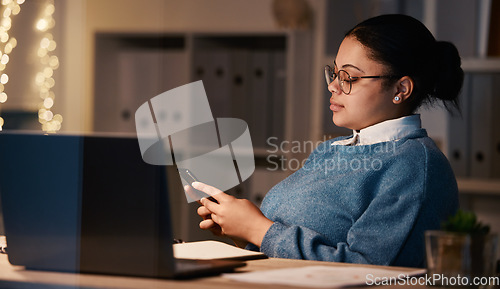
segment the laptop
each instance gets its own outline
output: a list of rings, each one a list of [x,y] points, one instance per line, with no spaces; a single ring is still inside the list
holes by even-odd
[[[24,266],[28,269],[89,273],[125,275],[161,278],[185,278],[227,272],[246,264],[240,261],[202,261],[173,259],[173,242],[166,168],[147,164],[142,160],[136,136],[86,135],[44,135],[40,133],[10,132],[0,132],[0,195],[8,247],[8,257],[11,264]]]

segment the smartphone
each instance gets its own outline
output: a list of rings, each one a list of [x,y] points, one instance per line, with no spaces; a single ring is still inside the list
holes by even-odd
[[[197,182],[198,180],[194,175],[189,169],[180,168],[178,169],[181,176],[191,187],[192,182]]]
[[[198,182],[199,181],[189,169],[182,168],[178,168],[178,170],[181,176],[188,184],[188,185],[192,187],[192,183],[194,182]],[[208,198],[210,201],[218,203],[218,201],[214,198],[213,197],[208,195],[205,193],[195,189],[198,193],[199,192]]]

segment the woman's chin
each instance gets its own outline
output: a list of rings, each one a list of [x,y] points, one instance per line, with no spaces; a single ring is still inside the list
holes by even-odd
[[[335,112],[332,117],[333,124],[339,127],[345,127],[345,122],[342,121],[342,119],[335,115]]]
[[[354,129],[352,123],[350,124],[341,118],[335,116],[335,113],[334,116],[332,118],[333,123],[335,126],[344,128],[352,130]]]

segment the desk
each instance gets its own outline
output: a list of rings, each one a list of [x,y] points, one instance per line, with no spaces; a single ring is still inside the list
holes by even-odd
[[[115,276],[84,274],[79,274],[25,270],[23,267],[13,266],[8,262],[7,255],[0,253],[0,288],[34,288],[38,289],[53,288],[122,288],[126,289],[131,288],[149,289],[160,288],[177,288],[181,289],[204,288],[215,289],[236,288],[240,289],[251,288],[297,288],[299,287],[268,285],[264,285],[248,283],[242,283],[234,281],[218,276],[184,280],[172,280]],[[271,258],[257,260],[247,261],[247,267],[237,268],[236,272],[244,272],[285,268],[290,268],[315,265],[340,266],[358,266],[360,265],[327,262]],[[411,268],[397,268],[403,271],[411,271]],[[381,266],[368,266],[366,267],[385,268]],[[385,289],[391,286],[384,286]],[[417,289],[415,286],[410,287]]]

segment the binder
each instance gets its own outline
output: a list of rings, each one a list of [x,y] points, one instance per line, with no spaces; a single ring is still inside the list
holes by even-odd
[[[266,51],[255,51],[250,54],[249,68],[250,67],[247,78],[249,81],[249,91],[248,100],[251,101],[251,115],[249,120],[249,127],[252,134],[252,142],[255,147],[265,147],[266,139],[270,133],[270,129],[269,125],[271,124],[269,111],[270,95],[269,91],[270,77],[270,53]]]
[[[111,116],[112,121],[104,122],[110,124],[109,130],[116,130],[122,132],[135,132],[134,113],[137,107],[149,98],[160,93],[160,78],[161,74],[160,55],[159,51],[149,50],[126,50],[118,53],[117,90],[117,94],[115,99],[109,97],[109,102],[102,100],[101,104],[106,103],[106,106],[110,105],[109,109],[101,116]]]
[[[469,176],[470,159],[469,154],[469,137],[470,129],[469,125],[470,117],[470,96],[473,91],[471,86],[472,78],[471,74],[467,73],[464,78],[464,82],[459,98],[461,109],[461,114],[451,115],[448,114],[448,158],[456,177],[465,177]]]
[[[251,102],[248,95],[249,83],[248,75],[249,67],[248,63],[249,59],[249,54],[248,50],[235,48],[230,51],[231,73],[229,81],[230,85],[230,100],[232,117],[243,119],[251,126],[250,121],[251,112],[249,108],[251,108]]]
[[[116,85],[116,90],[113,94],[98,98],[99,105],[96,105],[96,118],[107,120],[96,122],[96,126],[98,130],[102,130],[126,132],[135,132],[134,113],[139,106],[150,98],[165,91],[184,84],[187,78],[187,68],[186,53],[181,50],[134,49],[121,51],[117,54]],[[175,67],[175,72],[171,69]]]
[[[272,63],[271,72],[272,76],[270,85],[271,95],[271,100],[269,108],[270,114],[269,123],[268,125],[270,129],[267,138],[271,137],[276,137],[278,141],[284,140],[285,122],[286,87],[286,59],[285,52],[281,51],[274,51],[272,54]],[[267,145],[267,139],[266,140],[266,147]]]
[[[470,132],[471,152],[470,156],[471,164],[471,177],[484,178],[488,178],[492,176],[493,158],[492,150],[493,136],[493,111],[492,107],[493,103],[493,89],[494,81],[492,74],[484,73],[477,73],[472,76],[471,111],[471,134]]]
[[[464,0],[441,0],[439,1],[435,1],[436,9],[436,15],[440,15],[436,19],[437,23],[436,28],[436,38],[439,40],[449,41],[455,44],[460,53],[461,57],[473,57],[478,55],[476,41],[471,41],[479,38],[479,8],[476,1]],[[456,32],[460,30],[460,34]]]
[[[230,67],[230,59],[228,50],[220,49],[222,50],[210,50],[196,51],[193,56],[193,70],[192,81],[202,80],[206,91],[207,95],[214,117],[227,117],[231,116],[230,93],[230,78],[231,74]]]
[[[492,158],[493,168],[492,177],[496,178],[500,178],[500,73],[495,73],[493,76],[494,80],[493,81],[492,93],[493,91],[492,99],[493,103],[492,107],[493,113],[492,128],[493,132],[492,133],[493,137],[492,148],[491,147],[493,157]]]

